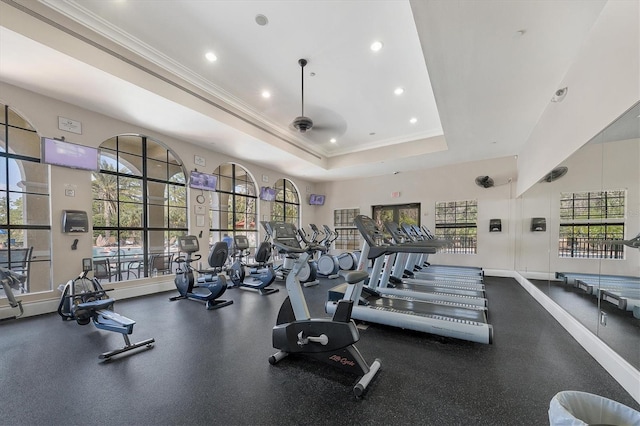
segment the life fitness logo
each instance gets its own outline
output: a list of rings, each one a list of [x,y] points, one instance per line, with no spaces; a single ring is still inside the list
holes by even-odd
[[[334,354],[329,359],[332,361],[342,364],[342,365],[355,366],[355,362],[347,358]]]

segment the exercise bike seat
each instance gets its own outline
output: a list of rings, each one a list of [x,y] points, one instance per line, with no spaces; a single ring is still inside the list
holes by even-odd
[[[365,271],[361,271],[355,270],[357,271],[352,271],[345,274],[345,278],[346,282],[350,284],[354,284],[364,280],[369,277],[369,274]]]

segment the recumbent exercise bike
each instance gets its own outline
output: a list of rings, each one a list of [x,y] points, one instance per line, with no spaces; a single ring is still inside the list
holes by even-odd
[[[243,259],[248,256],[248,250],[250,245],[248,239],[245,235],[234,235],[234,242],[235,252],[233,256],[235,260],[228,270],[229,277],[235,287],[244,287],[256,290],[262,295],[268,295],[279,291],[279,289],[271,288],[265,288],[273,283],[276,277],[273,266],[269,261],[271,256],[272,249],[270,243],[266,240],[262,242],[256,251],[255,258],[255,264],[246,264]],[[248,277],[245,271],[249,272]]]
[[[233,300],[217,300],[227,290],[227,283],[223,268],[228,257],[228,245],[224,242],[217,242],[210,251],[208,258],[210,269],[200,270],[193,268],[192,263],[202,258],[199,254],[192,255],[199,250],[199,242],[195,235],[178,236],[178,243],[180,251],[186,253],[186,256],[180,256],[175,260],[179,265],[174,282],[180,295],[170,298],[171,301],[187,299],[204,302],[208,311],[233,304]],[[197,282],[194,275],[194,271],[198,273]]]

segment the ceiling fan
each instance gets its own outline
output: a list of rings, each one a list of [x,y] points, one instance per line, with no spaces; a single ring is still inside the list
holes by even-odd
[[[489,188],[493,187],[495,183],[493,179],[489,176],[478,176],[475,180],[476,185],[477,185],[484,188]]]
[[[306,59],[299,59],[298,62],[301,68],[301,101],[301,110],[302,112],[300,116],[296,117],[292,123],[292,125],[295,129],[301,133],[305,133],[313,128],[313,121],[308,117],[304,116],[304,68],[308,62]]]

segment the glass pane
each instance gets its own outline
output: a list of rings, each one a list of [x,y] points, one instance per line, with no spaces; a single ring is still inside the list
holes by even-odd
[[[39,225],[50,226],[49,207],[49,196],[40,194],[28,194],[10,193],[11,205],[10,221],[12,225],[18,224]]]
[[[142,202],[142,180],[138,178],[134,178],[124,177],[120,176],[118,180],[119,190],[119,200],[127,202]]]
[[[8,132],[8,144],[9,152],[12,153],[39,159],[41,147],[40,137],[33,131],[26,130],[9,127]]]
[[[143,226],[143,204],[139,203],[120,202],[119,207],[120,211],[119,212],[120,223],[119,224],[120,228],[139,228]]]
[[[100,170],[115,171],[117,170],[117,155],[115,151],[108,150],[100,147],[99,154],[100,154],[99,159],[99,164]]]
[[[138,176],[142,176],[142,157],[136,155],[124,153],[120,152],[118,159],[118,171],[121,173],[133,175]]]
[[[168,181],[169,180],[168,169],[168,165],[166,162],[149,159],[147,159],[147,177],[150,178],[159,180]]]
[[[0,152],[6,152],[6,148],[5,137],[6,126],[4,124],[0,124]],[[3,110],[0,110],[0,119],[4,120],[4,115]]]
[[[124,153],[133,154],[138,157],[141,157],[142,155],[143,138],[139,136],[135,135],[121,135],[117,137],[118,149],[121,155]]]
[[[171,182],[182,183],[186,183],[186,179],[183,170],[182,166],[179,165],[169,164],[168,169],[169,179]]]
[[[104,173],[92,173],[92,187],[93,197],[97,199],[110,200],[117,200],[118,194],[118,179],[116,175]]]
[[[153,228],[162,228],[167,227],[167,219],[165,211],[165,205],[155,205],[149,204],[148,209],[148,218],[149,226]]]
[[[147,159],[154,161],[157,161],[163,163],[167,163],[168,153],[166,148],[158,143],[150,139],[147,139]]]
[[[168,211],[169,221],[169,228],[187,228],[187,209],[184,207],[169,207]]]
[[[164,205],[167,201],[167,197],[165,192],[166,190],[167,184],[163,183],[155,182],[148,182],[148,202],[151,204],[160,205]]]
[[[168,201],[169,205],[174,206],[186,206],[186,198],[187,194],[186,187],[182,186],[173,185],[169,184],[167,187],[168,197]]]
[[[232,178],[223,176],[219,176],[217,184],[217,187],[219,191],[228,192],[232,192],[233,188],[233,183]]]
[[[167,154],[168,154],[167,161],[173,166],[180,166],[181,168],[181,162],[175,157],[171,151],[168,151]]]
[[[8,123],[9,125],[29,130],[35,133],[35,130],[25,119],[15,112],[10,108],[8,110]]]
[[[14,182],[13,178],[18,178],[19,174],[13,170],[12,163],[18,165],[14,160],[9,160],[10,174],[10,188],[18,187],[20,191],[44,194],[49,194],[49,183],[48,179],[49,175],[47,165],[30,161],[20,161],[20,165],[24,174],[21,180]]]

